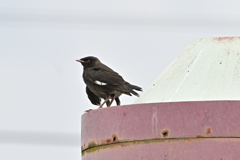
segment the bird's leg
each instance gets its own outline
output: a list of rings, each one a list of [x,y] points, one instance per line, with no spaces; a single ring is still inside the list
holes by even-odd
[[[113,102],[115,98],[115,95],[112,95],[111,98],[110,104],[106,107],[110,107]]]
[[[115,98],[115,100],[118,107],[120,105],[120,101],[118,97]]]
[[[107,107],[110,103],[109,99],[106,103],[106,105]]]
[[[107,97],[109,98],[106,98],[104,102],[101,104],[99,108],[102,108],[105,103],[110,99],[110,96]]]

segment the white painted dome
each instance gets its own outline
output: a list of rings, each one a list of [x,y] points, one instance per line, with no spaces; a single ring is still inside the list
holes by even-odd
[[[169,102],[184,101],[198,101],[221,100],[240,100],[240,37],[221,37],[219,38],[208,38],[195,40],[160,74],[157,78],[143,93],[135,103]]]

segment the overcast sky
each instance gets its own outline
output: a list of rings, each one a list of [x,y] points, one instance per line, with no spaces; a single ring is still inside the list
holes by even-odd
[[[75,160],[80,159],[80,141],[81,115],[88,109],[94,109],[98,107],[92,105],[85,94],[85,85],[82,79],[82,66],[74,60],[91,55],[96,56],[104,63],[123,76],[126,81],[146,89],[153,81],[184,49],[192,41],[200,38],[230,36],[239,36],[240,32],[240,1],[236,0],[201,0],[191,1],[185,0],[181,1],[161,0],[116,1],[110,0],[101,1],[91,0],[85,1],[67,0],[24,0],[20,1],[12,0],[2,1],[0,7],[0,131],[0,160],[14,160],[18,159],[31,160],[64,160],[68,159]],[[131,97],[124,95],[119,98],[123,105],[132,104],[137,97]]]

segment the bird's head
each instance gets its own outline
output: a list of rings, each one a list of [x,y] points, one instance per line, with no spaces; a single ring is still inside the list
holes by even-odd
[[[100,60],[98,58],[91,56],[83,58],[82,58],[78,60],[76,60],[76,61],[81,63],[85,69],[86,68],[91,67],[96,65],[96,64],[100,62]]]

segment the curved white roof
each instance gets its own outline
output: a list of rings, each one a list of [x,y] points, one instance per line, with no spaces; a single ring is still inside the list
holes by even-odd
[[[219,38],[211,38],[199,39],[194,41],[171,63],[143,93],[135,103],[167,102],[184,101],[196,101],[219,100],[240,100],[240,37],[221,37]]]

